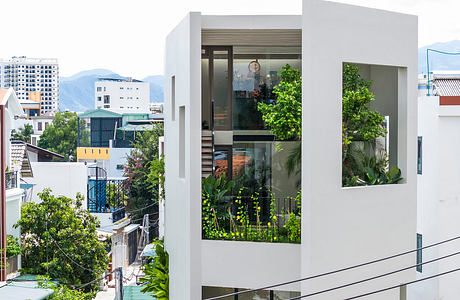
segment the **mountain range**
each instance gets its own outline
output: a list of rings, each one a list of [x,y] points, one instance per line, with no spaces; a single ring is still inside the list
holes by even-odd
[[[107,69],[94,69],[80,72],[70,77],[60,77],[60,110],[83,111],[94,108],[94,82],[102,77],[119,78],[126,78]],[[426,57],[427,49],[432,49],[445,52],[456,53],[460,53],[460,40],[454,40],[454,41],[438,43],[433,44],[419,48],[418,53],[418,73],[426,73]],[[432,52],[430,51],[429,55],[430,63],[430,70],[460,70],[460,55],[448,55]],[[163,102],[163,75],[154,75],[141,79],[142,80],[150,83],[150,102]]]
[[[65,110],[81,112],[87,110],[94,109],[94,83],[100,79],[98,78],[105,77],[119,79],[125,79],[125,77],[106,69],[94,69],[80,72],[69,77],[60,77],[59,88],[60,106],[60,110]],[[163,102],[163,75],[153,75],[139,80],[151,83],[150,84],[150,102]]]

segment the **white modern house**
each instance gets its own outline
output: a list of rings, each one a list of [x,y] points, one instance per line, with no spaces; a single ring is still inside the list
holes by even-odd
[[[418,164],[417,171],[418,175],[417,200],[417,230],[420,244],[424,246],[455,237],[459,235],[460,222],[458,216],[460,212],[460,188],[458,183],[460,179],[458,150],[460,146],[460,134],[458,129],[460,125],[460,72],[436,72],[430,75],[430,89],[425,89],[423,94],[418,98]],[[423,284],[414,286],[410,291],[412,299],[437,299],[450,300],[457,299],[460,294],[460,288],[458,284],[460,275],[454,272],[453,274],[433,279]],[[417,278],[421,278],[451,270],[460,265],[460,259],[457,255],[452,257],[418,267]],[[419,259],[424,262],[457,252],[460,246],[460,241],[455,240],[438,247],[423,250]]]
[[[113,111],[119,113],[148,113],[150,110],[150,90],[148,82],[144,82],[130,78],[124,79],[101,78],[100,80],[95,82],[95,108],[97,109],[101,108]]]
[[[35,97],[37,92],[39,92],[41,104],[40,109],[41,114],[52,112],[57,112],[59,109],[59,70],[57,58],[29,58],[25,56],[21,56],[0,60],[0,88],[13,88],[15,91],[19,100],[31,100]]]
[[[200,299],[297,279],[345,267],[416,248],[417,216],[416,138],[417,134],[417,17],[385,11],[316,0],[304,0],[302,16],[209,16],[196,12],[189,13],[167,37],[165,69],[165,218],[165,245],[170,257],[170,299]],[[302,116],[302,170],[300,176],[302,193],[301,244],[203,239],[202,228],[201,178],[221,170],[233,177],[243,171],[279,191],[282,197],[290,197],[296,191],[295,180],[288,178],[280,163],[283,159],[276,150],[277,141],[270,137],[256,109],[257,100],[269,101],[272,88],[279,81],[278,74],[286,63],[303,71]],[[376,95],[375,108],[389,119],[389,162],[401,169],[403,180],[400,184],[342,188],[342,68],[344,63],[359,64],[363,78],[373,80],[372,92]],[[415,264],[415,253],[381,263],[314,280],[277,287],[270,292],[248,294],[263,299],[285,299],[340,285]],[[410,270],[318,296],[314,299],[343,299],[382,288],[407,282],[416,279],[416,269]],[[371,296],[373,299],[399,299],[405,289],[394,289]],[[250,165],[267,170],[263,176],[249,169]],[[282,148],[289,149],[293,142],[284,142]]]

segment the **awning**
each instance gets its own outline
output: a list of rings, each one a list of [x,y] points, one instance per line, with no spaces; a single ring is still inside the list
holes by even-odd
[[[0,287],[0,299],[17,300],[25,300],[23,299],[38,300],[45,299],[55,292],[51,289],[44,289],[38,287],[38,281],[34,280],[36,276],[25,275],[16,278],[10,281],[7,281],[6,285]]]
[[[156,255],[155,249],[155,245],[153,244],[150,244],[146,245],[142,252],[140,256],[144,258],[147,258]]]

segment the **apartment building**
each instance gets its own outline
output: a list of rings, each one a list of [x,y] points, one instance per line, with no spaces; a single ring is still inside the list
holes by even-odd
[[[130,78],[124,79],[101,78],[100,80],[95,82],[95,108],[97,109],[101,108],[119,113],[148,113],[150,109],[150,90],[148,82],[144,82]]]
[[[165,64],[165,245],[169,255],[170,299],[200,299],[293,280],[360,263],[416,248],[416,164],[417,108],[417,17],[408,15],[317,0],[303,0],[303,15],[295,16],[218,16],[189,13],[167,37]],[[389,163],[400,167],[403,179],[401,183],[375,186],[342,187],[342,69],[345,62],[359,65],[363,77],[372,81],[376,101],[375,108],[389,120]],[[263,226],[271,228],[270,222],[260,223],[264,216],[263,197],[278,205],[298,192],[297,181],[301,179],[301,243],[290,243],[283,241],[246,241],[241,238],[205,237],[201,178],[224,172],[238,184],[245,174],[244,189],[266,187],[280,196],[273,197],[271,193],[259,192],[260,202],[250,202],[246,208],[260,210],[250,230]],[[270,133],[257,110],[257,102],[271,103],[273,89],[279,82],[280,68],[288,64],[302,71],[302,106],[301,171],[298,177],[289,177],[283,165],[286,153],[300,142],[276,140]],[[415,254],[340,274],[239,296],[244,299],[286,299],[362,279],[416,263]],[[415,268],[374,281],[316,296],[315,299],[342,299],[416,279]],[[372,296],[372,299],[399,299],[405,290],[393,289]],[[285,219],[283,210],[272,213],[271,218]],[[242,196],[231,198],[236,201],[248,201]]]
[[[31,100],[36,101],[37,97],[37,92],[39,92],[40,102],[40,113],[43,114],[51,112],[56,113],[59,109],[59,69],[57,59],[51,58],[28,58],[25,56],[21,56],[0,60],[0,88],[8,88],[10,87],[14,89],[20,101],[25,100]]]

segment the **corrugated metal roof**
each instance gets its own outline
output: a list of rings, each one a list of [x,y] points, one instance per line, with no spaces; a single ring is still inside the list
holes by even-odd
[[[460,78],[438,78],[433,81],[434,88],[433,93],[438,96],[460,96]]]
[[[96,109],[94,110],[88,111],[79,115],[78,116],[78,117],[83,118],[117,118],[122,117],[122,115],[114,112],[102,109]]]

